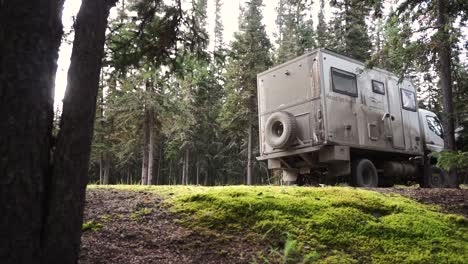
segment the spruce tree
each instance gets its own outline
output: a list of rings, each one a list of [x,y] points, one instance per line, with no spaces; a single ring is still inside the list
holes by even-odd
[[[240,20],[239,31],[235,34],[235,38],[231,45],[231,50],[228,62],[225,85],[227,94],[220,118],[223,125],[229,133],[230,143],[239,146],[240,155],[246,157],[246,183],[251,185],[254,181],[253,176],[253,150],[258,148],[258,140],[257,93],[257,80],[256,75],[265,70],[272,65],[270,54],[271,44],[266,34],[265,27],[262,23],[262,15],[261,10],[262,4],[262,0],[253,0],[248,2],[245,11],[242,11]]]
[[[327,47],[329,43],[329,33],[328,26],[325,20],[324,11],[324,0],[320,0],[320,7],[318,15],[318,23],[316,31],[317,39],[317,43],[318,47]]]
[[[331,23],[333,36],[330,45],[332,49],[358,60],[364,61],[370,59],[372,47],[371,41],[368,33],[368,29],[365,20],[371,10],[371,1],[347,0],[337,0],[331,2],[331,6],[335,8],[334,17]]]
[[[407,36],[410,40],[408,45],[399,48],[402,55],[400,59],[405,68],[414,67],[418,67],[426,71],[434,70],[438,73],[440,92],[442,96],[443,108],[442,122],[444,129],[444,144],[446,149],[451,150],[455,150],[455,140],[454,131],[455,113],[453,103],[453,78],[454,49],[460,41],[454,22],[458,17],[462,21],[468,20],[468,5],[465,1],[447,0],[407,0],[400,3],[396,11],[397,18],[395,23],[404,24],[402,23],[410,24],[414,21],[426,21],[426,23],[418,28],[409,27],[406,31]]]
[[[277,16],[276,22],[278,29],[278,37],[277,42],[279,47],[278,48],[276,56],[276,63],[281,63],[293,58],[304,53],[306,49],[314,48],[316,46],[315,39],[316,38],[311,17],[306,18],[306,10],[310,9],[311,2],[304,0],[281,0],[277,8],[278,15]]]

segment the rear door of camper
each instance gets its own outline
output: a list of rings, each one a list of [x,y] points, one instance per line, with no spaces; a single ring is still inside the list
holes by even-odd
[[[261,151],[261,155],[271,153],[285,151],[281,149],[274,149],[265,142],[265,124],[269,117],[274,113],[280,111],[285,111],[295,116],[297,127],[297,138],[294,142],[291,148],[298,149],[320,144],[323,140],[323,133],[321,133],[323,124],[320,117],[317,116],[321,114],[320,93],[320,89],[318,75],[318,65],[316,57],[318,53],[316,52],[304,55],[258,75],[258,99]]]

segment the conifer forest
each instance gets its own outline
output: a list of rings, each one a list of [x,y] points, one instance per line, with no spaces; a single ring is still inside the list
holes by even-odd
[[[240,13],[234,39],[226,44],[223,32],[222,1],[214,1],[214,14],[207,14],[208,0],[196,0],[183,3],[166,1],[157,5],[152,1],[121,1],[116,7],[119,15],[109,20],[98,97],[91,157],[90,180],[95,183],[228,185],[233,184],[270,184],[279,180],[267,170],[264,162],[257,162],[255,157],[259,156],[257,98],[257,74],[300,55],[309,50],[323,47],[364,62],[370,67],[379,67],[412,79],[418,90],[422,107],[440,114],[444,112],[444,98],[451,96],[450,115],[444,123],[447,132],[463,126],[467,119],[465,101],[467,97],[466,20],[466,4],[462,1],[452,1],[446,6],[434,1],[401,1],[397,4],[390,1],[320,1],[315,4],[308,0],[281,0],[277,3],[273,39],[266,31],[262,9],[271,2],[254,0],[239,5]],[[441,76],[442,60],[440,50],[446,51],[450,74]],[[466,149],[465,136],[461,136],[459,149]],[[438,16],[442,11],[445,19],[441,28]],[[444,78],[450,78],[450,87],[442,86]],[[452,140],[450,149],[456,149]],[[207,29],[208,22],[215,26]],[[448,88],[451,94],[444,94]]]
[[[468,263],[468,0],[42,0],[0,0],[0,211],[0,264],[188,263]],[[331,63],[339,60],[343,70]],[[293,97],[301,88],[305,95]]]

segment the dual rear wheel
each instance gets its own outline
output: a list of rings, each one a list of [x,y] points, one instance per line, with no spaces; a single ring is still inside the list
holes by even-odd
[[[389,187],[393,186],[393,182],[388,179],[379,179],[378,173],[376,168],[372,161],[368,159],[363,158],[361,159],[357,159],[352,162],[351,169],[351,184],[356,187],[374,188],[379,186],[384,187]],[[451,175],[447,172],[433,165],[425,170],[421,186],[427,188],[458,188],[458,184],[456,180],[456,175]]]
[[[373,163],[368,159],[362,158],[364,159],[357,159],[352,162],[351,167],[351,184],[356,187],[363,187],[370,188],[377,187],[379,182],[378,179],[378,175],[377,170]]]

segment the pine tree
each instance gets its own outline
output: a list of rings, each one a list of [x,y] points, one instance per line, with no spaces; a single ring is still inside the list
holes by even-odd
[[[231,51],[228,63],[226,75],[226,85],[227,95],[220,118],[224,126],[229,132],[230,141],[245,151],[246,161],[247,184],[253,184],[253,150],[256,146],[258,132],[257,103],[256,97],[257,81],[256,77],[257,73],[262,72],[272,65],[269,52],[271,48],[271,44],[265,32],[265,27],[262,23],[262,15],[261,10],[262,4],[262,0],[251,0],[247,5],[246,9],[242,13],[239,27],[240,31],[235,34],[235,39],[231,45]]]
[[[410,23],[414,21],[423,19],[427,22],[418,29],[409,28],[407,32],[408,38],[415,38],[416,40],[410,42],[410,48],[413,52],[407,52],[403,51],[401,60],[404,61],[405,68],[411,67],[410,65],[415,65],[428,71],[428,65],[437,71],[440,82],[440,94],[442,95],[443,109],[442,121],[444,129],[444,144],[446,149],[451,150],[455,149],[454,125],[455,117],[453,102],[453,47],[461,40],[457,37],[454,22],[457,18],[461,18],[461,21],[466,21],[468,17],[468,5],[464,1],[424,0],[408,1],[401,2],[397,9],[397,13],[399,17],[398,23]],[[399,48],[408,51],[407,47]]]
[[[278,14],[276,21],[278,29],[278,41],[277,39],[278,46],[276,63],[281,63],[304,53],[305,50],[315,47],[315,32],[313,27],[313,23],[311,18],[306,19],[306,11],[310,6],[312,4],[305,0],[295,1],[297,0],[281,0],[277,8]]]
[[[221,0],[215,0],[215,17],[214,38],[214,54],[216,55],[220,53],[224,48],[223,32],[224,28],[222,22],[221,14],[222,2]]]
[[[317,43],[318,47],[327,47],[329,43],[329,33],[328,26],[325,20],[324,11],[324,0],[320,0],[320,9],[318,15],[318,23],[316,31],[317,37]]]
[[[371,8],[371,1],[347,0],[337,0],[331,2],[331,6],[335,8],[334,17],[331,23],[332,27],[332,40],[330,44],[331,48],[339,52],[358,60],[365,61],[369,59],[371,54],[372,46],[365,21],[366,17],[369,15]]]

